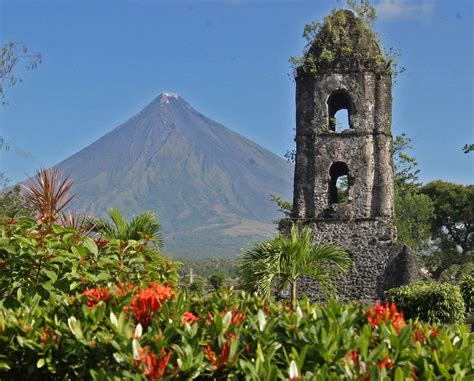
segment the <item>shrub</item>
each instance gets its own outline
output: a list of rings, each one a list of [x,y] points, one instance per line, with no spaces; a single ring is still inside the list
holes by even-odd
[[[176,266],[165,259],[154,249],[139,241],[105,240],[94,240],[71,228],[54,225],[39,224],[31,218],[0,219],[0,298],[6,306],[15,302],[18,290],[30,296],[38,295],[42,298],[47,299],[52,296],[63,298],[74,290],[81,292],[90,287],[104,286],[110,283],[130,283],[139,284],[143,282],[159,281],[163,283],[174,283],[177,279]]]
[[[440,283],[433,281],[423,281],[389,290],[386,294],[387,300],[396,304],[400,310],[402,310],[407,318],[418,319],[429,323],[450,324],[458,324],[464,321],[464,312],[465,308],[461,292],[459,287],[446,283]]]
[[[456,333],[449,329],[418,322],[406,322],[394,305],[377,305],[371,308],[355,303],[344,305],[335,301],[322,306],[303,300],[295,310],[284,304],[270,304],[255,296],[224,290],[201,297],[190,298],[178,291],[172,293],[156,283],[146,287],[109,287],[108,292],[97,290],[97,295],[106,296],[90,305],[91,292],[72,295],[62,302],[41,303],[39,297],[19,295],[17,307],[0,307],[0,379],[60,380],[92,379],[169,380],[198,378],[202,380],[231,379],[269,380],[302,379],[321,380],[354,379],[366,380],[467,379],[471,371],[473,339],[463,324]],[[137,323],[133,301],[145,292],[148,297],[142,300],[149,307],[145,326]],[[156,299],[149,297],[149,287],[158,295]]]
[[[459,285],[464,302],[466,308],[466,312],[469,312],[473,305],[474,299],[474,277],[472,276],[466,275],[462,277],[461,277]]]

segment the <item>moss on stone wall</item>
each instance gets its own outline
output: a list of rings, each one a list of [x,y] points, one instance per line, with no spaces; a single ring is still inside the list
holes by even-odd
[[[343,9],[334,9],[331,14],[325,17],[323,23],[313,23],[306,26],[304,36],[309,40],[303,56],[289,60],[295,65],[295,75],[316,75],[320,73],[334,72],[345,73],[359,71],[372,71],[379,74],[394,74],[394,55],[385,53],[381,50],[377,35],[371,28],[364,19],[354,14],[351,10]]]

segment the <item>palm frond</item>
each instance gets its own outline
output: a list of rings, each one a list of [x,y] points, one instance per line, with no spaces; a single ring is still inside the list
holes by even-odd
[[[161,244],[163,240],[161,233],[161,225],[158,220],[155,214],[149,211],[146,211],[133,218],[129,224],[128,229],[128,236],[136,240],[143,239],[152,240],[157,243]]]

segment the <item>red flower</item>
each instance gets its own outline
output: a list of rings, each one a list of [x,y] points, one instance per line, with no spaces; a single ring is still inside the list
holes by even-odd
[[[377,365],[379,369],[382,369],[382,367],[386,367],[384,368],[389,369],[393,366],[393,363],[391,359],[387,356],[381,361]]]
[[[174,294],[172,289],[167,286],[163,286],[153,282],[150,287],[145,288],[139,291],[133,297],[130,308],[133,311],[135,322],[145,326],[149,324],[155,311],[159,310],[163,302],[167,299],[173,297]]]
[[[236,312],[238,311],[236,307],[234,307],[232,311],[231,323],[235,325],[239,324],[246,316],[246,312]]]
[[[195,315],[191,312],[188,311],[184,313],[182,317],[182,325],[184,325],[186,323],[193,324],[193,322],[196,322],[200,320],[200,318]]]
[[[101,250],[107,246],[109,242],[109,240],[103,239],[105,240],[100,239],[96,239],[94,240],[96,244],[97,245],[99,250]]]
[[[377,301],[375,306],[368,310],[368,320],[370,324],[374,327],[378,327],[382,323],[391,324],[398,334],[400,331],[406,324],[404,320],[402,312],[398,312],[395,304],[387,303],[383,306],[380,301]]]
[[[210,346],[207,346],[204,350],[204,352],[211,363],[218,369],[219,369],[226,366],[229,358],[230,350],[230,349],[232,338],[226,341],[223,345],[221,349],[220,356],[219,360],[216,355],[212,350]]]
[[[131,283],[126,283],[118,282],[114,287],[114,293],[117,298],[121,299],[131,291],[133,290],[135,286]]]
[[[425,344],[426,340],[426,336],[424,331],[422,327],[420,327],[416,322],[414,325],[413,336],[413,338],[414,340],[423,344]]]
[[[172,354],[171,350],[166,354],[165,348],[163,347],[158,358],[156,356],[153,350],[148,351],[148,346],[146,346],[141,350],[141,354],[135,361],[135,365],[143,370],[143,374],[147,379],[152,381],[160,379],[164,376],[167,365]]]
[[[439,336],[440,332],[438,328],[434,327],[431,327],[430,330],[430,335],[434,338],[438,336]]]
[[[98,288],[88,288],[81,294],[88,298],[87,304],[89,308],[93,308],[94,307],[101,301],[106,301],[110,299],[111,295],[110,291],[107,287],[101,288],[96,287]]]

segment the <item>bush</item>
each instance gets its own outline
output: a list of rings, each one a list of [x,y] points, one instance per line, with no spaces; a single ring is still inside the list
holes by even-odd
[[[457,332],[423,323],[406,322],[393,305],[383,306],[379,303],[371,309],[356,303],[344,305],[334,301],[323,307],[303,300],[295,310],[284,304],[270,304],[257,297],[223,290],[204,297],[190,298],[169,287],[154,283],[145,287],[122,289],[112,286],[72,295],[61,303],[53,302],[45,305],[36,297],[19,295],[17,308],[0,307],[0,379],[59,380],[93,379],[168,380],[198,378],[204,380],[228,379],[269,380],[299,379],[324,380],[349,379],[385,380],[444,379],[466,379],[471,371],[473,338],[462,324]]]
[[[425,322],[443,324],[458,324],[464,321],[464,312],[465,308],[461,292],[459,287],[446,283],[441,283],[433,281],[423,281],[389,290],[386,294],[387,300],[396,304],[400,310],[402,310],[407,318],[415,319],[417,318]]]
[[[461,277],[459,285],[464,302],[466,310],[468,313],[473,306],[474,298],[474,277],[472,276],[464,275],[466,276]]]
[[[46,300],[53,296],[63,298],[74,290],[81,292],[89,287],[104,286],[110,283],[130,283],[137,284],[158,281],[165,283],[177,282],[176,266],[160,255],[158,251],[150,247],[146,243],[132,240],[126,241],[116,239],[106,240],[94,240],[71,228],[54,225],[39,224],[31,218],[0,219],[0,299],[5,306],[14,303],[19,289],[24,294],[32,296],[37,295]]]
[[[17,380],[169,380],[198,378],[202,380],[235,379],[262,380],[307,379],[316,380],[361,379],[367,380],[466,379],[472,375],[473,337],[462,324],[455,330],[417,322],[406,322],[394,305],[382,306],[379,302],[372,308],[355,303],[345,305],[335,302],[322,306],[303,300],[294,310],[284,303],[270,303],[255,296],[223,288],[204,297],[181,292],[173,286],[176,274],[173,265],[141,242],[119,240],[95,241],[70,228],[38,226],[35,221],[28,219],[10,220],[0,222],[0,379]]]

